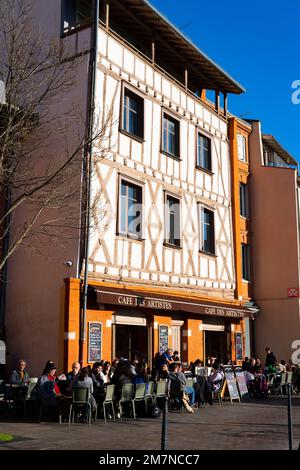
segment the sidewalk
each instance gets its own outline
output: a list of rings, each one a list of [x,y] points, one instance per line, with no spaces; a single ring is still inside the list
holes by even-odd
[[[285,399],[276,398],[265,400],[256,400],[249,403],[235,403],[225,402],[222,408],[217,404],[198,410],[194,415],[178,412],[169,412],[168,417],[168,448],[176,450],[215,450],[245,449],[258,450],[288,450],[287,408]],[[127,449],[160,450],[161,419],[144,419],[109,422],[105,426],[103,420],[99,420],[90,427],[86,424],[60,425],[55,423],[9,422],[0,416],[0,434],[10,434],[15,436],[15,441],[7,443],[0,443],[0,450],[9,449],[38,449],[42,450],[51,449],[94,449],[98,450]],[[294,447],[298,447],[300,440],[300,396],[295,396],[293,400]]]

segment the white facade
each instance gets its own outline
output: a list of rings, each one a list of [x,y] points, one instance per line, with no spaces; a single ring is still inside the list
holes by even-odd
[[[100,201],[94,214],[90,245],[89,268],[91,277],[182,287],[206,291],[218,297],[233,298],[235,285],[233,251],[230,181],[230,160],[226,121],[215,113],[210,107],[191,95],[164,74],[153,68],[150,61],[133,51],[130,46],[120,42],[99,26],[99,47],[96,100],[100,115],[100,122],[105,122],[111,112],[111,120],[104,143],[100,143],[103,157],[97,160],[93,182],[93,195]],[[119,184],[122,177],[136,181],[143,186],[143,240],[135,240],[117,235]],[[144,142],[119,132],[119,120],[123,102],[121,97],[125,86],[144,98]],[[164,246],[165,230],[164,200],[166,191],[180,199],[182,249]],[[163,109],[180,119],[180,161],[161,153],[161,126]],[[204,205],[214,211],[216,256],[207,255],[199,252],[199,205]],[[196,168],[197,130],[211,138],[212,174]]]

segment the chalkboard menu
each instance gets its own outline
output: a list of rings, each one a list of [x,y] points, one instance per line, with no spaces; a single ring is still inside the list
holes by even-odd
[[[240,393],[241,398],[249,396],[248,389],[244,373],[241,367],[235,367],[235,373],[239,391]]]
[[[89,332],[88,355],[88,362],[94,362],[99,361],[101,360],[102,346],[102,323],[96,322],[90,322],[89,325]]]
[[[234,371],[231,365],[226,365],[225,367],[224,365],[224,370],[227,387],[230,397],[231,401],[236,400],[240,401],[240,397],[235,376]]]
[[[243,348],[242,333],[237,332],[235,337],[236,353],[236,360],[242,360],[243,358]]]
[[[159,325],[159,349],[160,353],[162,353],[168,349],[168,341],[169,331],[168,326],[164,325]]]

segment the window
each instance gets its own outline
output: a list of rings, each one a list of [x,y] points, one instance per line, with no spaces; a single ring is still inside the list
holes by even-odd
[[[163,115],[163,123],[162,150],[170,155],[174,156],[179,158],[179,139],[180,125],[179,121],[171,116],[164,112]]]
[[[251,279],[250,274],[250,249],[249,245],[245,244],[242,243],[242,277],[243,279],[248,281]]]
[[[212,168],[211,163],[211,140],[207,137],[198,133],[197,152],[197,167],[199,167],[208,171],[211,171]]]
[[[119,217],[119,230],[120,234],[128,236],[132,236],[136,238],[142,238],[142,189],[141,187],[126,181],[122,179],[121,184],[120,194]]]
[[[238,157],[241,161],[245,161],[247,160],[246,155],[246,138],[242,135],[238,134],[237,136],[238,144]]]
[[[68,31],[87,23],[90,23],[92,18],[92,2],[89,0],[63,0],[63,26],[64,32]]]
[[[177,199],[167,194],[166,203],[166,243],[176,246],[181,247],[180,232],[180,201]]]
[[[214,224],[214,212],[202,206],[200,206],[200,250],[207,253],[215,254],[215,245]]]
[[[127,132],[142,139],[144,138],[144,102],[143,98],[124,87],[123,119],[122,129]]]
[[[249,217],[248,195],[248,188],[247,184],[241,183],[240,184],[240,214],[241,216],[246,218]]]

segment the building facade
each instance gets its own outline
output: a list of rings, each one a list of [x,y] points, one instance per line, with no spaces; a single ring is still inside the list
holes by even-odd
[[[97,32],[95,98],[97,121],[106,125],[105,138],[94,145],[91,197],[93,201],[89,236],[87,312],[82,313],[82,293],[85,264],[82,247],[83,233],[68,241],[64,249],[48,257],[31,257],[20,249],[10,261],[6,325],[10,363],[22,354],[37,371],[47,359],[53,359],[61,369],[69,369],[71,363],[79,358],[85,365],[101,358],[111,361],[115,356],[133,358],[137,353],[151,365],[154,354],[169,347],[177,350],[185,362],[217,355],[222,361],[241,361],[250,344],[250,320],[254,313],[244,305],[251,297],[251,280],[242,274],[241,261],[245,256],[243,247],[250,243],[248,214],[240,215],[237,183],[247,185],[249,174],[246,149],[245,162],[240,159],[240,135],[248,141],[249,125],[233,120],[229,128],[227,110],[227,93],[242,93],[243,88],[209,59],[145,1],[136,0],[100,2],[100,18]],[[72,98],[84,110],[88,105],[88,67],[91,45],[91,11],[89,2],[61,2],[57,0],[50,3],[39,2],[36,12],[40,24],[47,16],[48,36],[61,35],[61,42],[83,57],[78,67],[78,82]],[[205,89],[215,90],[215,105],[205,98]],[[230,144],[227,136],[231,134],[235,144]],[[78,194],[82,186],[78,179]]]
[[[249,138],[251,183],[250,203],[251,207],[252,241],[252,256],[253,294],[256,303],[260,311],[255,324],[255,352],[264,359],[266,347],[271,347],[274,351],[278,360],[282,359],[289,360],[293,352],[292,345],[294,341],[299,339],[300,331],[299,296],[299,188],[297,165],[295,160],[276,140],[273,136],[262,134],[260,121],[251,121],[252,132]]]

